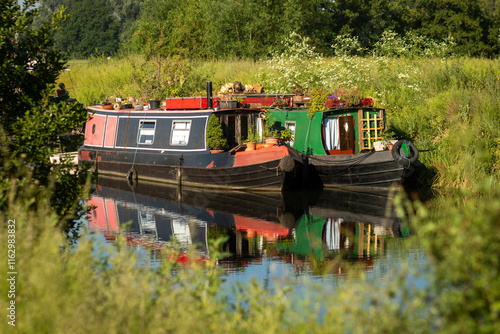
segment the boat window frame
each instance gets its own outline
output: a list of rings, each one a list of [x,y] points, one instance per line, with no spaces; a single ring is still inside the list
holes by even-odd
[[[151,120],[147,119],[149,120],[141,120],[139,121],[137,139],[137,144],[146,145],[153,145],[155,138],[156,131],[156,127],[157,121],[155,120]],[[141,142],[140,140],[142,136],[150,136],[150,134],[146,135],[141,133],[143,129],[144,130],[150,130],[152,129],[144,129],[140,126],[147,123],[151,123],[155,125],[154,126],[152,130],[153,133],[152,135],[153,137],[151,141],[152,142]]]
[[[285,121],[285,129],[289,129],[292,134],[291,138],[289,141],[290,146],[293,147],[294,142],[295,138],[296,128],[296,121]],[[289,127],[292,126],[293,126],[293,130]]]
[[[192,127],[192,120],[190,119],[174,119],[173,121],[172,119],[172,124],[170,136],[170,145],[173,146],[187,146],[189,143],[190,136],[190,132]],[[179,132],[187,132],[186,140],[185,143],[174,143],[173,138],[174,140],[174,133],[178,131]],[[186,129],[175,129],[175,124],[178,123],[186,123],[190,126]]]

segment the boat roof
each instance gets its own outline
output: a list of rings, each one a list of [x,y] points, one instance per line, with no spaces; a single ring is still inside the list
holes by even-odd
[[[115,110],[116,109],[105,109],[100,105],[86,107],[89,111],[98,112],[103,112],[121,114],[127,113],[128,114],[144,114],[145,111],[152,114],[159,113],[163,114],[168,113],[173,113],[177,114],[182,113],[190,114],[203,113],[203,114],[210,113],[216,113],[239,112],[237,111],[244,112],[252,111],[257,113],[264,110],[261,108],[235,108],[219,109],[215,108],[197,109],[167,109],[163,108],[152,110],[136,110],[132,108]]]

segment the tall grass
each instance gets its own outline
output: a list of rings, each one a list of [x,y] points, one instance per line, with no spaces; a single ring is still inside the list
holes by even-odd
[[[141,88],[134,79],[134,75],[139,67],[147,61],[141,56],[132,55],[122,58],[98,58],[85,61],[70,61],[68,65],[69,71],[62,72],[59,81],[65,84],[66,88],[75,99],[87,106],[102,102],[108,97],[127,97],[132,96],[136,98],[141,97]],[[188,74],[177,96],[199,96],[206,95],[206,87],[207,81],[212,81],[214,89],[218,89],[225,83],[237,81],[244,83],[257,83],[259,72],[259,64],[252,61],[242,60],[236,61],[200,61],[190,62],[186,65]],[[175,73],[175,69],[171,69],[173,77]]]

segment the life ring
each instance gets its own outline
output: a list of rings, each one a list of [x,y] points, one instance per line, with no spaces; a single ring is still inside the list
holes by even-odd
[[[406,168],[418,160],[419,156],[419,152],[415,145],[411,142],[407,140],[398,140],[393,146],[392,151],[392,155],[395,161]],[[403,153],[402,155],[401,151],[404,144],[409,148],[409,156]]]
[[[137,184],[138,176],[137,171],[133,166],[127,173],[126,179],[130,187],[135,188]]]

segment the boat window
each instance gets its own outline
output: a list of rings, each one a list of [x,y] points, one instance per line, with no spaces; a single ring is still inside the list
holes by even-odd
[[[296,122],[294,121],[285,121],[285,128],[290,130],[290,131],[292,135],[290,141],[289,139],[290,146],[293,146],[295,136]]]
[[[191,125],[191,120],[187,121],[183,120],[184,121],[177,120],[176,122],[174,119],[172,126],[171,141],[171,145],[181,146],[185,146],[188,144]]]
[[[154,121],[140,121],[139,125],[139,129],[137,143],[142,144],[152,145],[154,140],[156,122]]]
[[[337,150],[341,149],[340,147],[339,132],[339,122],[338,117],[334,117],[330,118],[326,118],[324,121],[324,125],[325,137],[324,142],[325,146],[325,150],[329,151],[330,150]]]

